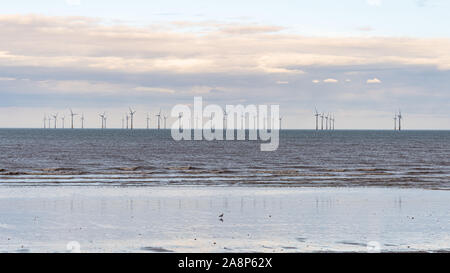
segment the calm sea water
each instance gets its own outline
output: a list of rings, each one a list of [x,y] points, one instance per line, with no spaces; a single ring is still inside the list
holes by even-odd
[[[436,189],[450,189],[450,131],[328,131],[286,130],[280,132],[280,146],[276,152],[260,152],[260,141],[173,141],[168,130],[147,130],[51,129],[0,129],[0,185],[131,185],[135,186],[178,185],[313,186],[361,186],[410,187]]]

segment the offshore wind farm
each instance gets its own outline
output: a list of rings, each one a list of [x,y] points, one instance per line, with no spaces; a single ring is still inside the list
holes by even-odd
[[[17,1],[3,1],[0,16],[0,252],[24,253],[29,252],[177,252],[250,254],[245,257],[258,257],[259,253],[388,252],[450,252],[450,91],[450,16],[450,1],[392,1],[372,0],[336,1],[207,1],[126,1]],[[290,256],[298,266],[305,257]],[[148,269],[154,269],[150,254]],[[272,269],[280,271],[278,260]],[[165,264],[169,270],[177,265]]]

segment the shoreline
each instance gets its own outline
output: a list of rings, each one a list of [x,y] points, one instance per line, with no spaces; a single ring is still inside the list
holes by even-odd
[[[67,252],[67,243],[74,241],[79,243],[82,252],[322,252],[371,252],[367,244],[378,246],[380,252],[450,252],[450,230],[448,204],[450,193],[444,190],[385,188],[316,188],[195,186],[115,187],[74,186],[68,187],[34,187],[0,187],[0,248],[0,252]]]

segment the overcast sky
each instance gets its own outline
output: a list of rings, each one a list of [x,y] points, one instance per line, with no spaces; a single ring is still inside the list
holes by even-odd
[[[106,111],[108,117],[108,127],[120,127],[122,118],[130,105],[136,109],[136,127],[145,127],[147,111],[151,116],[152,127],[156,124],[154,116],[160,109],[167,115],[173,105],[180,103],[193,104],[193,96],[203,96],[206,102],[220,104],[280,104],[284,128],[314,128],[314,107],[321,112],[334,114],[337,129],[392,129],[395,111],[402,109],[405,129],[450,129],[450,0],[427,0],[267,1],[173,1],[50,0],[38,1],[15,0],[1,3],[0,11],[0,127],[42,127],[44,115],[58,112],[60,116],[66,115],[66,128],[70,106],[77,113],[85,113],[87,127],[100,127],[98,113]]]

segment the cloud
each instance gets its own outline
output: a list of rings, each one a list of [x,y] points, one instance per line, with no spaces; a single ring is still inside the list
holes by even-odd
[[[276,81],[277,84],[289,84],[289,82],[287,81]]]
[[[321,82],[319,81],[321,80],[315,80],[317,79],[311,81],[316,84]]]
[[[368,0],[366,1],[368,5],[375,6],[379,6],[383,3],[382,2],[381,0]]]
[[[66,3],[69,5],[73,6],[77,6],[81,4],[81,0],[66,0]]]
[[[366,82],[366,83],[371,84],[377,84],[382,82],[377,78],[372,78],[374,79],[368,79]]]
[[[326,79],[322,82],[329,83],[337,83],[338,81],[338,80],[331,78],[327,78],[329,79]]]

